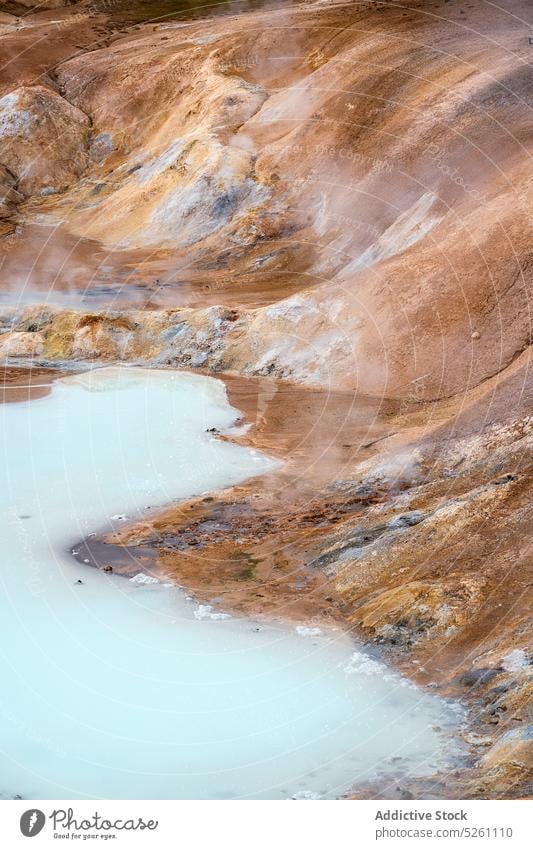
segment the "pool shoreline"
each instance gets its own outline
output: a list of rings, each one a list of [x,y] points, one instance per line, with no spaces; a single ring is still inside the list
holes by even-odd
[[[213,572],[203,575],[205,581],[191,585],[190,571],[178,569],[167,571],[159,561],[158,548],[142,542],[144,520],[130,521],[125,519],[123,529],[111,533],[103,529],[75,543],[77,561],[129,579],[142,572],[162,582],[170,581],[191,596],[198,605],[210,605],[218,612],[287,628],[320,629],[322,633],[337,632],[354,642],[353,646],[425,691],[462,706],[467,711],[467,702],[461,700],[456,687],[430,680],[408,661],[367,640],[350,625],[348,613],[338,593],[333,599],[334,590],[329,581],[315,588],[310,602],[308,595],[299,590],[288,599],[267,582],[260,583],[262,599],[249,592],[245,581],[237,592],[230,593],[212,585]],[[277,453],[285,462],[278,470],[247,480],[240,484],[170,505],[152,505],[144,518],[148,524],[155,522],[164,526],[177,511],[182,515],[201,515],[203,508],[234,497],[253,500],[266,478],[273,478],[275,483],[267,482],[267,488],[288,475],[300,478],[302,459],[291,460],[286,450]],[[249,430],[236,436],[229,433],[217,433],[214,438],[232,441],[267,453],[273,447],[265,432],[269,430],[268,407],[263,420],[249,421],[256,401],[248,397],[247,390],[260,384],[265,392],[265,382],[226,374],[216,374],[216,378],[224,382],[230,405],[242,413],[242,421]],[[396,777],[359,784],[338,798],[390,798],[391,792],[399,792],[402,798],[411,792],[401,787],[403,775],[399,772]],[[467,740],[469,718],[467,712],[448,735],[452,744],[457,744],[455,770],[463,765],[470,747]],[[411,782],[422,798],[447,776],[438,772]],[[353,398],[342,393],[335,399],[335,393],[327,393],[334,402],[330,415],[337,416],[340,407],[347,421],[351,421],[348,411],[353,407]],[[290,391],[299,401],[313,396],[314,392],[307,387],[289,386]],[[110,541],[122,537],[133,540],[131,546]],[[377,433],[381,431],[382,424],[374,423]],[[265,597],[272,605],[264,610]],[[261,501],[261,512],[266,508]]]
[[[344,675],[350,678],[352,674],[351,664],[355,663],[353,671],[358,676],[357,681],[366,679],[368,675],[368,685],[364,685],[362,693],[362,703],[357,707],[357,713],[368,709],[363,707],[367,696],[363,695],[364,687],[369,686],[369,695],[373,692],[373,688],[377,687],[376,695],[370,698],[377,698],[376,707],[379,709],[380,700],[392,698],[394,703],[395,696],[389,695],[398,690],[399,705],[402,706],[402,697],[407,699],[404,708],[399,709],[398,716],[392,721],[400,723],[399,728],[404,728],[407,736],[399,737],[399,748],[403,755],[398,760],[404,760],[409,769],[413,769],[416,774],[422,772],[424,775],[427,769],[426,758],[440,759],[446,757],[449,758],[449,750],[452,742],[447,729],[451,729],[452,725],[455,725],[455,719],[452,719],[451,706],[438,699],[428,699],[424,696],[422,690],[408,683],[406,679],[403,679],[390,669],[368,655],[364,646],[360,642],[354,643],[349,632],[345,628],[330,630],[331,624],[320,628],[314,623],[311,626],[307,621],[302,621],[294,628],[294,622],[275,620],[268,616],[253,617],[248,616],[235,617],[227,614],[227,608],[223,605],[207,605],[184,595],[184,590],[182,586],[179,587],[179,595],[176,597],[177,606],[175,615],[178,616],[178,621],[183,621],[183,613],[180,614],[179,610],[184,610],[183,604],[193,604],[193,608],[190,607],[186,619],[192,623],[197,619],[198,624],[196,628],[201,627],[202,631],[197,634],[203,633],[205,635],[205,628],[211,629],[208,634],[219,628],[221,637],[223,633],[235,633],[235,636],[230,638],[230,646],[232,645],[231,640],[234,640],[240,632],[245,633],[250,630],[264,633],[258,639],[267,640],[267,644],[271,640],[276,643],[279,641],[279,646],[275,648],[278,654],[281,651],[279,662],[282,669],[285,663],[290,663],[291,666],[301,654],[303,649],[302,657],[314,657],[316,655],[317,659],[323,657],[322,663],[326,663],[322,673],[319,673],[320,666],[315,670],[320,680],[322,675],[333,676],[332,681],[337,680],[336,688],[340,685],[338,679],[340,672],[335,672],[336,665],[330,666],[331,663],[336,657],[341,661]],[[61,620],[65,614],[65,621],[62,626],[67,628],[72,614],[82,616],[82,621],[88,615],[93,618],[96,611],[94,603],[97,602],[98,616],[99,621],[103,617],[105,619],[105,610],[111,605],[114,606],[113,596],[117,594],[117,600],[123,596],[125,601],[129,597],[131,599],[130,604],[139,605],[143,610],[146,607],[147,613],[155,603],[154,615],[162,603],[161,613],[164,617],[161,619],[161,625],[166,622],[164,626],[165,630],[172,621],[173,602],[171,584],[176,582],[165,582],[166,586],[154,587],[147,595],[145,590],[124,587],[122,590],[116,579],[118,579],[118,570],[113,569],[113,574],[109,574],[110,588],[106,594],[110,598],[100,597],[102,586],[105,590],[105,581],[100,580],[95,585],[85,568],[88,565],[85,558],[77,558],[82,561],[79,565],[72,561],[73,566],[78,566],[72,571],[72,580],[68,576],[68,563],[70,558],[67,556],[65,549],[62,557],[58,552],[54,554],[57,548],[58,531],[59,537],[63,539],[74,538],[74,535],[69,532],[65,534],[65,529],[61,522],[58,525],[57,516],[52,519],[52,524],[49,527],[46,516],[50,512],[50,507],[44,509],[41,519],[45,536],[42,539],[38,531],[36,536],[36,530],[31,530],[30,526],[33,526],[33,522],[30,522],[27,528],[23,521],[19,530],[15,531],[14,541],[10,545],[15,546],[14,552],[22,543],[26,549],[25,537],[26,533],[29,533],[28,544],[31,546],[27,549],[32,560],[37,558],[39,586],[34,590],[30,589],[31,593],[29,601],[24,601],[27,597],[25,591],[18,602],[15,594],[17,583],[20,583],[20,579],[8,574],[4,575],[9,600],[16,615],[21,615],[24,610],[24,617],[28,612],[28,603],[31,611],[37,600],[37,596],[43,592],[46,594],[52,591],[52,595],[48,597],[47,607],[51,604],[50,611],[54,610],[56,618],[62,609],[64,614],[61,614]],[[101,413],[106,408],[101,390],[109,391],[109,389],[116,391],[119,390],[119,393],[115,401],[111,400],[111,410],[113,410],[115,403],[119,403],[119,399],[123,396],[120,390],[134,388],[134,392],[137,392],[136,388],[141,380],[141,386],[148,377],[152,379],[148,383],[150,387],[156,386],[159,392],[161,388],[169,386],[169,378],[172,384],[170,386],[172,390],[175,386],[198,386],[198,389],[208,397],[210,405],[213,402],[215,406],[213,410],[222,410],[222,406],[217,406],[222,404],[222,399],[227,396],[223,384],[220,381],[204,382],[204,378],[193,374],[176,373],[176,378],[179,378],[177,384],[173,384],[174,376],[165,371],[160,371],[158,375],[150,371],[131,369],[131,378],[128,376],[128,369],[105,369],[101,377],[98,369],[83,374],[72,375],[67,378],[62,378],[57,388],[61,387],[61,392],[58,392],[57,402],[60,405],[58,410],[66,403],[67,418],[61,427],[61,434],[65,425],[71,432],[74,438],[74,432],[71,430],[74,419],[71,419],[68,411],[72,409],[72,397],[68,400],[70,391],[77,393],[78,401],[76,401],[76,396],[74,396],[74,404],[81,403],[82,407],[75,420],[78,421],[80,412],[82,416],[86,416],[87,411],[91,412],[88,421],[86,417],[85,420],[89,428],[91,428],[91,421],[95,421],[93,415],[96,415],[99,409]],[[342,718],[342,710],[341,710],[342,699],[346,698],[352,688],[352,684],[348,687],[348,682],[340,688],[346,687],[346,696],[343,696],[340,701],[331,704],[332,714],[328,715],[328,725],[331,723],[331,729],[327,732],[327,741],[334,728],[335,737],[333,738],[330,744],[328,741],[327,746],[333,745],[333,739],[337,741],[332,749],[323,749],[326,738],[321,742],[321,733],[318,733],[318,727],[317,728],[318,737],[316,743],[314,741],[306,757],[314,753],[314,747],[317,746],[316,754],[313,754],[311,763],[316,762],[317,768],[321,763],[323,767],[324,762],[322,759],[331,757],[333,787],[338,784],[339,790],[342,787],[346,788],[351,783],[347,779],[346,774],[344,778],[341,778],[348,768],[349,754],[353,746],[355,752],[361,750],[361,752],[356,759],[358,761],[357,769],[353,768],[358,773],[373,775],[377,781],[381,771],[391,779],[391,773],[396,776],[394,764],[379,761],[379,766],[374,765],[370,751],[365,755],[366,748],[369,744],[365,738],[366,731],[361,731],[361,736],[358,735],[347,737],[348,751],[341,755],[342,749],[337,751],[336,747],[338,747],[337,735],[347,733],[342,730],[344,727],[342,723],[347,721]],[[209,437],[203,444],[209,444],[209,442],[218,442],[219,439],[223,442],[231,442],[235,434],[235,420],[239,414],[237,408],[225,401],[225,413],[213,413],[215,420],[226,421],[222,428],[208,428]],[[420,706],[424,716],[427,714],[428,717],[434,716],[446,729],[445,731],[435,724],[435,732],[430,731],[433,726],[429,725],[423,736],[419,736],[421,732],[417,730],[417,726],[412,725],[412,720],[407,719],[409,700],[412,697],[413,703]],[[31,429],[37,426],[37,421],[40,421],[44,413],[45,419],[42,420],[45,422],[50,420],[51,407],[46,398],[41,398],[38,407],[35,407],[36,417],[31,415],[30,410],[37,399],[28,407],[28,404],[23,402],[23,406],[20,409],[23,416],[21,422],[27,421],[28,423],[31,421]],[[96,658],[100,650],[98,647],[103,635],[94,629],[97,622],[92,622],[92,618],[88,619],[85,626],[80,623],[78,631],[78,625],[74,625],[74,619],[70,627],[74,627],[73,635],[77,643],[80,639],[85,639],[83,636],[84,630],[89,625],[88,635],[92,627],[93,634],[98,635],[98,643],[92,646],[90,642],[88,646],[91,656],[94,651]],[[48,661],[53,660],[55,650],[55,632],[53,627],[51,635],[48,635],[48,617],[40,625],[36,622],[35,625],[35,636],[32,636],[32,640],[35,639],[43,627],[42,638],[46,631],[46,642],[42,644],[45,652],[48,645]],[[125,649],[128,641],[127,635],[130,632],[135,618],[133,620],[127,611],[120,613],[111,630],[118,628],[117,635],[121,635],[120,644],[126,640]],[[262,786],[268,788],[270,782],[276,782],[272,784],[272,792],[280,780],[284,781],[283,772],[279,774],[275,771],[272,773],[272,764],[262,778],[262,767],[254,780],[258,782],[258,790]],[[56,577],[51,574],[46,558],[42,559],[40,552],[44,539],[54,540],[50,552],[55,559],[55,566],[52,571],[58,568],[63,576],[61,578],[59,572]],[[146,633],[146,650],[151,653],[155,634],[159,632],[153,630],[155,621],[150,625],[150,614],[146,620],[140,620],[136,627],[140,626],[142,631],[142,621],[145,621],[145,627],[149,628]],[[102,456],[95,454],[92,462],[98,463],[93,473],[96,474],[96,480],[101,481],[107,467],[103,459],[109,455],[106,453]],[[74,512],[73,517],[77,517],[76,521],[86,523],[91,527],[91,524],[94,526],[95,516],[101,514],[104,502],[96,510],[92,507],[86,521],[82,514]],[[24,501],[27,500],[25,477],[22,478],[22,488],[17,496],[18,489],[13,491],[15,496],[15,510],[20,510]],[[305,794],[311,793],[313,798],[336,798],[340,796],[338,792],[331,796],[331,786],[326,795],[316,792],[316,781],[324,779],[307,779],[307,782],[311,781],[311,788],[313,788],[313,781],[315,782],[315,789],[305,789]],[[76,489],[70,495],[70,498],[74,495],[73,510],[79,510],[79,507],[76,508],[74,505],[83,503],[84,500],[87,497],[82,494],[86,485],[89,485],[89,480],[84,482],[81,488],[77,485]],[[31,477],[29,478],[32,482],[29,492],[35,493],[28,501],[33,504],[35,498],[38,497],[34,505],[35,508],[41,510],[40,489],[36,490],[32,471],[33,465],[30,468]],[[120,495],[122,478],[113,485],[109,495],[106,495],[106,503],[117,504],[117,495]],[[284,469],[284,465],[278,464],[274,468],[270,461],[266,464],[268,457],[263,453],[260,456],[262,457],[263,472],[280,473]],[[79,608],[79,614],[74,611],[68,614],[62,600],[65,595],[65,601],[72,596],[73,601],[75,597],[80,600],[77,603],[82,606]],[[263,476],[255,476],[244,479],[241,478],[241,483],[236,485],[255,488]],[[44,785],[58,780],[53,778],[54,770],[57,771],[57,764],[54,766],[56,758],[51,759],[49,777],[41,779],[44,780]],[[23,766],[29,756],[29,765],[35,756],[31,744],[28,752],[21,758],[22,772],[19,774],[24,775],[24,769],[28,767]],[[227,490],[217,489],[216,485],[208,487],[209,494],[207,497],[205,491],[202,498],[215,499],[219,493]],[[53,724],[58,720],[54,713],[50,714],[50,708],[44,716],[44,725],[41,726],[46,729],[52,720],[52,716],[54,716]],[[318,708],[318,702],[316,704],[312,701],[310,703],[302,702],[302,709],[305,703],[305,710],[304,713],[310,710],[313,715]],[[28,650],[32,649],[29,643],[27,647],[23,641],[21,647],[17,648],[22,662]],[[290,710],[283,722],[292,725],[297,721],[299,714],[296,713],[291,716]],[[245,449],[242,445],[239,447],[244,451],[249,452],[248,456],[253,460],[256,454],[256,448]],[[120,401],[121,404],[126,404],[124,409],[129,409],[136,394],[128,399]],[[34,685],[37,689],[35,691],[40,694],[40,698],[47,697],[47,690],[41,690],[37,682]],[[117,659],[123,657],[123,649],[119,645],[113,652]],[[123,520],[120,513],[110,519],[115,525]],[[237,431],[240,435],[236,437],[240,441],[244,437],[242,436],[242,422],[237,419],[239,426]],[[79,393],[87,390],[92,390],[92,401]],[[18,423],[20,416],[5,418],[6,428],[9,421]],[[232,475],[235,476],[235,474],[242,475],[241,466],[242,460],[238,463],[238,470],[233,468]],[[311,798],[310,794],[302,796],[294,788],[292,792],[296,794],[292,798]],[[172,637],[172,628],[168,632],[170,641],[168,645],[169,652],[175,638]],[[47,791],[34,793],[30,798],[42,798]],[[72,730],[66,731],[66,739],[71,741],[68,745],[72,746]],[[130,449],[126,448],[126,443],[121,447],[121,452],[131,450],[132,444],[136,446],[137,442],[131,443],[129,439]],[[295,674],[298,674],[294,681],[294,686],[300,687],[298,673],[295,665]],[[308,721],[307,719],[300,733],[304,733],[304,738],[309,732],[305,730]],[[136,692],[135,685],[129,696],[124,694],[125,699],[132,698],[132,694]],[[122,679],[119,676],[118,682],[127,680],[124,678],[125,670],[121,669]],[[98,444],[97,440],[92,447],[88,444],[91,453],[90,456]],[[132,503],[139,503],[137,497],[132,501],[131,493],[128,500]],[[68,448],[63,460],[65,462],[66,458],[70,457],[70,449]],[[138,471],[133,473],[132,483],[137,480]],[[201,620],[212,620],[208,625],[200,624]],[[259,791],[250,790],[251,799],[257,797],[254,794]],[[349,713],[351,723],[355,721],[355,714]],[[61,456],[65,450],[63,440],[60,438],[60,443],[62,445]],[[18,687],[15,688],[13,694],[16,703]],[[72,589],[68,589],[69,582],[74,585],[75,592],[72,592]],[[249,638],[243,642],[243,650],[249,643]],[[391,719],[384,719],[385,730]],[[33,438],[30,435],[31,449],[33,454]],[[162,382],[156,381],[154,385],[153,378],[160,377]],[[28,518],[32,520],[32,515],[18,517],[22,519]],[[258,690],[257,696],[253,696],[260,699],[262,690]],[[213,770],[216,773],[216,759],[213,761]],[[57,416],[57,412],[51,416],[54,423]],[[65,474],[70,467],[69,461],[65,467]],[[110,419],[105,425],[107,429],[112,422]],[[230,620],[228,624],[216,620]],[[78,755],[72,755],[72,757],[81,757],[82,749]],[[83,589],[82,586],[76,587],[76,585],[87,585],[87,589]],[[212,753],[214,758],[219,743]],[[410,687],[413,687],[412,696],[409,696]],[[179,736],[172,745],[178,745]],[[45,435],[50,425],[45,425]],[[150,503],[148,500],[140,503],[145,503],[148,507]],[[139,466],[138,462],[135,464],[138,470],[143,466]],[[90,787],[91,778],[88,777],[88,787]],[[131,790],[130,792],[134,795],[139,791]],[[30,387],[31,392],[31,380],[25,387]],[[265,791],[261,789],[259,799]],[[124,619],[124,613],[127,615],[122,626],[122,620]],[[260,734],[267,733],[266,727]],[[340,721],[341,725],[337,728],[336,723]],[[154,510],[154,515],[160,512],[159,510]],[[16,610],[20,603],[20,613]],[[26,571],[31,567],[31,563],[28,564]],[[154,644],[154,649],[157,649],[157,641]],[[197,651],[205,651],[200,648],[200,643]],[[362,683],[357,683],[357,687],[363,686]],[[6,714],[6,720],[9,719],[9,712]],[[48,775],[46,768],[43,776]],[[124,636],[120,629],[124,627]],[[115,687],[117,683],[112,675]],[[222,748],[226,745],[222,739]],[[343,790],[342,796],[347,792],[346,789]],[[31,509],[28,512],[31,514],[35,511]],[[306,787],[305,781],[300,786]],[[59,576],[60,584],[56,585]],[[139,670],[143,669],[142,661]],[[139,612],[133,616],[138,618]],[[272,699],[276,690],[272,691]],[[108,722],[105,723],[103,728],[107,727]],[[57,662],[62,663],[58,656]],[[51,510],[56,510],[55,504]],[[143,514],[146,514],[146,510],[143,508]],[[135,583],[145,583],[138,580]],[[60,589],[59,596],[57,595],[57,590]],[[276,701],[280,697],[276,694]],[[53,742],[55,736],[50,737]],[[122,698],[122,689],[119,690]],[[69,719],[69,728],[72,721]],[[273,750],[272,759],[276,748]],[[301,773],[300,780],[304,777]],[[41,412],[37,415],[37,409]],[[108,623],[107,629],[112,623]],[[306,743],[307,748],[309,746],[309,742]],[[137,598],[139,600],[135,602],[134,599]],[[9,616],[7,621],[9,627]],[[373,652],[375,658],[377,653]],[[275,638],[272,635],[279,635]],[[384,680],[380,683],[381,677]],[[86,405],[89,404],[85,412]],[[50,515],[55,516],[55,512]],[[230,627],[230,632],[226,631]],[[213,638],[208,636],[208,640]],[[377,745],[377,741],[372,745]],[[140,757],[140,752],[136,757]],[[323,772],[319,769],[319,774]],[[69,780],[66,776],[64,780]],[[327,781],[326,786],[330,786]],[[201,639],[206,640],[205,636]],[[403,688],[408,687],[407,691]],[[315,740],[314,736],[310,739]],[[382,746],[384,741],[379,744]],[[220,757],[217,753],[216,758]],[[91,441],[94,437],[91,435]],[[80,493],[81,493],[81,502],[80,502]],[[285,645],[288,647],[282,649]],[[6,673],[9,667],[6,667]],[[69,688],[72,694],[72,688]],[[436,740],[433,742],[433,736]],[[335,765],[338,759],[339,763]],[[194,633],[197,631],[193,628]],[[243,668],[244,673],[246,666]],[[387,685],[385,682],[390,681]],[[75,702],[78,698],[76,695]],[[142,430],[138,432],[142,434]],[[15,541],[20,537],[19,541]],[[72,548],[70,552],[72,556]],[[112,591],[113,586],[115,592]],[[31,600],[31,596],[35,597]],[[285,659],[283,659],[285,651]],[[309,775],[313,775],[312,771]],[[106,781],[110,780],[106,777]],[[146,496],[141,496],[144,499]],[[31,574],[28,573],[31,579]],[[268,703],[270,696],[267,699]],[[364,720],[365,723],[369,720]],[[327,764],[328,760],[324,761]],[[54,426],[54,433],[55,433],[55,426]],[[307,768],[309,769],[309,762]],[[101,487],[101,483],[98,486]],[[353,694],[350,697],[353,698]],[[427,705],[427,707],[421,707]],[[217,721],[221,720],[221,717]]]

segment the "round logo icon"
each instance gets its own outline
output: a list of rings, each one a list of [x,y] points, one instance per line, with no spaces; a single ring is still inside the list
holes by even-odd
[[[40,833],[45,824],[46,818],[44,813],[37,809],[30,809],[23,813],[20,819],[20,829],[23,835],[27,837],[33,837]]]

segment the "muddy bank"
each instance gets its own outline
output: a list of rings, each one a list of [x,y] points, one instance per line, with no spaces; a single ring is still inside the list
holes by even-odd
[[[3,430],[11,449],[3,470],[4,589],[9,602],[4,611],[6,641],[13,647],[1,670],[10,702],[2,707],[2,724],[13,727],[2,771],[6,783],[27,798],[51,798],[66,782],[74,799],[90,796],[141,798],[335,798],[364,776],[391,776],[400,771],[422,775],[456,758],[450,735],[462,718],[463,709],[409,684],[384,664],[379,664],[341,630],[285,627],[279,622],[231,616],[195,602],[166,581],[155,583],[144,575],[132,581],[76,563],[68,554],[80,527],[88,533],[109,520],[120,523],[120,505],[129,516],[144,516],[147,503],[185,498],[193,492],[216,492],[252,475],[262,475],[276,465],[264,453],[210,436],[215,430],[234,429],[236,410],[228,405],[222,382],[185,372],[110,367],[63,379],[47,399],[2,406]],[[31,686],[47,696],[37,713],[17,669],[26,668],[38,644],[43,660]],[[47,745],[25,742],[29,716]],[[126,775],[117,772],[117,762],[131,765]],[[64,671],[69,680],[64,689],[58,684]],[[190,766],[192,737],[197,760]],[[20,621],[31,621],[32,629],[21,630]],[[68,759],[58,743],[67,740]],[[48,691],[55,668],[56,686]],[[95,682],[89,695],[84,682]]]
[[[333,621],[342,615],[337,591],[324,572],[302,564],[302,551],[313,548],[347,517],[361,513],[370,505],[384,501],[386,494],[380,488],[348,494],[335,485],[359,454],[371,456],[373,443],[389,434],[387,419],[395,408],[394,403],[372,398],[356,398],[352,393],[326,392],[263,380],[222,375],[231,405],[243,413],[243,422],[251,428],[245,436],[230,439],[254,447],[283,460],[282,468],[212,497],[195,499],[155,513],[154,519],[130,529],[118,530],[112,541],[128,541],[128,559],[120,558],[120,550],[110,546],[109,555],[97,540],[85,541],[78,557],[88,557],[134,575],[141,565],[161,575],[179,575],[179,582],[204,601],[217,596],[225,608],[283,618]]]
[[[529,610],[531,602],[530,543],[531,423],[514,421],[503,403],[523,377],[523,362],[512,378],[495,384],[457,410],[444,405],[408,411],[391,402],[225,376],[230,402],[243,412],[252,429],[240,440],[286,459],[281,471],[211,496],[181,503],[133,525],[117,522],[114,533],[88,540],[76,547],[78,559],[129,577],[141,571],[178,582],[202,602],[236,612],[297,621],[311,627],[338,623],[374,644],[383,656],[420,684],[466,701],[471,711],[465,740],[471,749],[471,769],[425,783],[404,781],[363,791],[372,796],[508,797],[529,794],[531,671]]]
[[[4,366],[0,371],[0,403],[8,403],[28,401],[44,397],[49,394],[52,382],[67,373],[56,369],[39,367],[21,368]]]

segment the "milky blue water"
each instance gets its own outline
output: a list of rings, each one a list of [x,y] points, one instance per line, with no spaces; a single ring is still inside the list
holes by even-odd
[[[356,781],[383,773],[430,772],[447,757],[445,737],[434,726],[444,726],[453,718],[449,707],[371,661],[342,634],[302,636],[293,628],[230,618],[209,618],[222,612],[202,609],[178,587],[140,584],[78,564],[68,552],[73,544],[90,533],[118,524],[117,513],[135,517],[150,507],[226,486],[271,469],[274,461],[247,448],[215,439],[206,429],[230,427],[239,413],[229,406],[221,381],[182,373],[108,368],[57,381],[47,398],[0,407],[1,501],[0,630],[0,793],[28,798],[250,798],[335,797]]]

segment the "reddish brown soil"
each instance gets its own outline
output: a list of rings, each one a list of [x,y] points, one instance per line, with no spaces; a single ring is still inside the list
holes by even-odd
[[[26,368],[4,366],[0,370],[0,403],[8,403],[28,401],[48,396],[53,381],[63,375],[56,369],[38,367]]]

